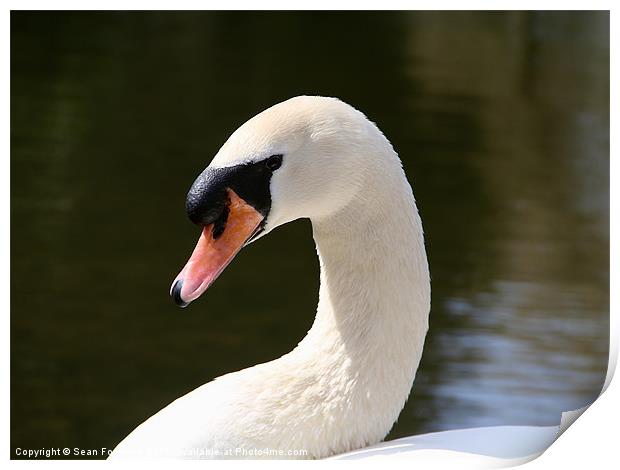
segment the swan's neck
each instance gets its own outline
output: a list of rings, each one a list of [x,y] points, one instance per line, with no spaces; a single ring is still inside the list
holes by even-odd
[[[316,407],[328,408],[340,433],[346,430],[347,447],[357,447],[374,443],[383,439],[397,418],[409,394],[421,356],[425,335],[427,331],[430,302],[430,281],[421,224],[410,187],[394,153],[395,162],[383,176],[370,175],[364,183],[364,191],[339,212],[328,219],[313,220],[313,231],[319,257],[321,285],[316,320],[307,335],[288,358],[308,370],[327,388],[324,400],[316,400]]]

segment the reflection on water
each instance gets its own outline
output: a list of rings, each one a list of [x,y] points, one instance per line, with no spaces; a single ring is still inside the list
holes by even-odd
[[[277,357],[294,347],[312,323],[318,285],[318,268],[307,221],[283,227],[244,251],[203,299],[183,312],[174,307],[168,297],[169,285],[198,235],[183,213],[184,196],[192,181],[235,127],[269,105],[300,93],[338,96],[360,108],[382,128],[400,154],[417,197],[424,222],[433,283],[431,329],[412,395],[390,437],[477,425],[558,423],[560,411],[584,406],[597,396],[606,373],[609,318],[609,81],[608,14],[603,13],[288,13],[12,14],[11,159],[11,341],[11,447],[111,447],[136,425],[169,401],[216,376]]]

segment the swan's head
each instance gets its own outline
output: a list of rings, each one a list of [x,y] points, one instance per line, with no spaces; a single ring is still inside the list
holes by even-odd
[[[178,305],[185,306],[203,293],[244,245],[267,233],[278,226],[299,218],[321,219],[334,214],[348,203],[359,191],[365,173],[373,170],[376,163],[367,157],[374,153],[368,151],[368,146],[383,145],[387,142],[374,125],[361,113],[350,106],[334,98],[300,96],[280,103],[253,117],[234,132],[202,173],[196,179],[188,193],[186,206],[190,220],[202,228],[200,239],[189,261],[172,284],[171,295]]]

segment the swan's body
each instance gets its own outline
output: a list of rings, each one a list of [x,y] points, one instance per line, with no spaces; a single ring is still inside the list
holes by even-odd
[[[300,217],[310,217],[320,262],[320,292],[315,322],[307,335],[293,351],[276,360],[222,376],[181,397],[140,425],[114,449],[113,457],[159,456],[180,458],[247,457],[321,458],[375,444],[383,439],[394,424],[410,392],[422,352],[430,308],[430,282],[421,224],[412,192],[395,151],[377,127],[355,109],[333,98],[298,97],[270,108],[239,128],[215,157],[210,167],[228,167],[255,160],[276,152],[284,155],[281,169],[274,171],[270,186],[272,200],[263,235],[277,226]]]
[[[333,457],[333,459],[351,460],[364,459],[386,460],[406,459],[408,464],[414,466],[427,467],[429,463],[434,467],[463,469],[506,468],[521,465],[530,461],[542,454],[557,438],[562,431],[561,425],[555,426],[500,426],[460,429],[412,436],[398,439]]]

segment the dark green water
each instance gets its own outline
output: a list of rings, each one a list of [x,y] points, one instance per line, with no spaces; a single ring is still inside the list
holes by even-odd
[[[461,427],[507,424],[558,424],[561,412],[588,404],[598,395],[606,373],[609,335],[609,22],[607,13],[427,13],[158,13],[54,14],[12,13],[11,22],[11,449],[49,447],[109,448],[164,404],[219,375],[278,357],[295,346],[311,325],[317,301],[318,269],[309,222],[299,221],[281,228],[243,251],[204,297],[184,311],[175,307],[167,295],[170,283],[190,254],[199,233],[184,214],[184,198],[190,184],[236,127],[266,107],[300,93],[337,96],[364,111],[384,131],[401,156],[418,201],[425,229],[433,289],[431,327],[412,395],[389,438]]]

